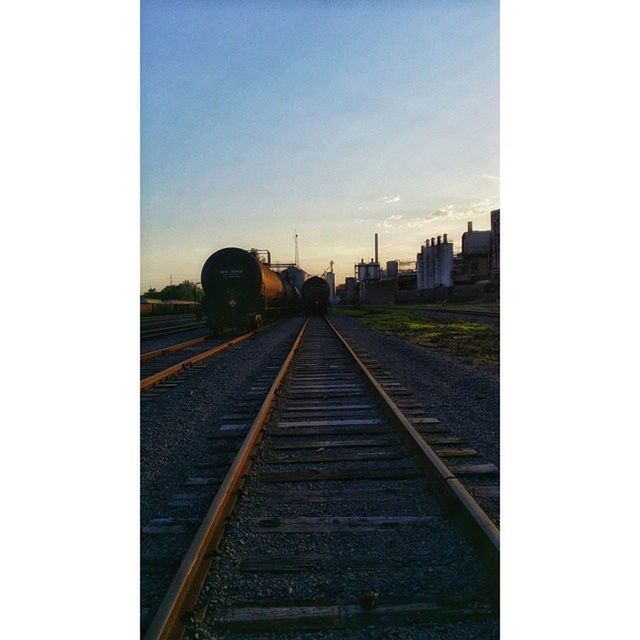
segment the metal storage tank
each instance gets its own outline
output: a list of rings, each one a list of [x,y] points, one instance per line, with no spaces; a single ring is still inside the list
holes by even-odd
[[[388,278],[397,278],[398,274],[399,264],[397,260],[393,260],[391,261],[387,261],[386,266],[386,274]]]
[[[305,281],[310,277],[308,273],[302,269],[296,266],[290,266],[279,273],[284,279],[290,283],[300,291],[301,291]]]

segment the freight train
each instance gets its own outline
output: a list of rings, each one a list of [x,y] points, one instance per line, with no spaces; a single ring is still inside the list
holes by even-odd
[[[203,308],[207,318],[207,325],[214,334],[219,333],[227,328],[252,330],[260,327],[265,320],[273,320],[299,311],[301,304],[300,292],[291,284],[258,259],[256,254],[237,248],[223,248],[214,253],[206,260],[201,273],[201,283],[204,291]]]
[[[147,298],[140,296],[140,316],[191,313],[197,313],[199,305],[195,301],[172,300],[163,300]]]
[[[330,302],[330,289],[327,281],[320,277],[314,276],[305,281],[302,288],[302,307],[306,314],[313,314],[326,315]]]

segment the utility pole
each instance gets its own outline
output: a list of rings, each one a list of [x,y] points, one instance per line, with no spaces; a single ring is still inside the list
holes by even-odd
[[[170,283],[171,287],[173,285],[172,278],[172,274],[170,274]]]
[[[295,254],[295,265],[299,267],[299,259],[298,240],[298,235],[296,231],[294,229]]]

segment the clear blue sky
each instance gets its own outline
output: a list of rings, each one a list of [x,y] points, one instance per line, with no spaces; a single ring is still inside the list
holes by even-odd
[[[318,274],[334,259],[339,281],[351,273],[355,261],[373,256],[373,233],[380,232],[380,259],[414,259],[422,240],[446,232],[457,244],[468,219],[478,228],[488,228],[490,209],[499,207],[499,4],[497,0],[393,2],[226,2],[178,0],[142,0],[141,103],[141,288],[165,286],[169,280],[198,279],[201,266],[210,253],[225,246],[269,248],[277,261],[293,261],[293,233],[298,232],[302,268]]]

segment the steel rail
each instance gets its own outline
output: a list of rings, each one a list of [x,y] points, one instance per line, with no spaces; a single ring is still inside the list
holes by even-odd
[[[183,349],[203,342],[209,338],[205,336],[193,339],[148,352],[142,353],[140,356],[140,362],[143,362],[169,352]]]
[[[263,330],[259,329],[250,332],[226,342],[206,351],[191,357],[157,373],[142,379],[140,383],[140,390],[143,391],[163,380],[194,364],[211,357],[241,342]]]
[[[190,324],[181,324],[169,326],[162,328],[143,330],[140,334],[140,340],[147,340],[167,336],[207,327],[204,322],[195,322]]]
[[[149,313],[145,314],[141,313],[139,317],[140,317],[141,322],[149,323],[183,319],[189,320],[195,316],[195,312],[193,311],[188,311],[172,313]]]
[[[394,420],[396,426],[403,437],[416,461],[444,490],[446,495],[459,510],[466,522],[479,537],[483,551],[487,551],[491,561],[497,561],[499,554],[499,530],[486,513],[475,500],[460,481],[442,461],[411,423],[407,417],[392,399],[331,322],[325,317],[327,323],[366,378],[376,394],[382,402],[387,412]]]
[[[165,640],[181,638],[185,628],[184,616],[195,606],[197,599],[215,555],[215,549],[222,536],[227,519],[233,509],[255,450],[262,436],[262,432],[277,398],[277,393],[300,345],[307,323],[306,321],[294,342],[280,370],[270,388],[229,470],[178,569],[145,635],[145,640]]]

